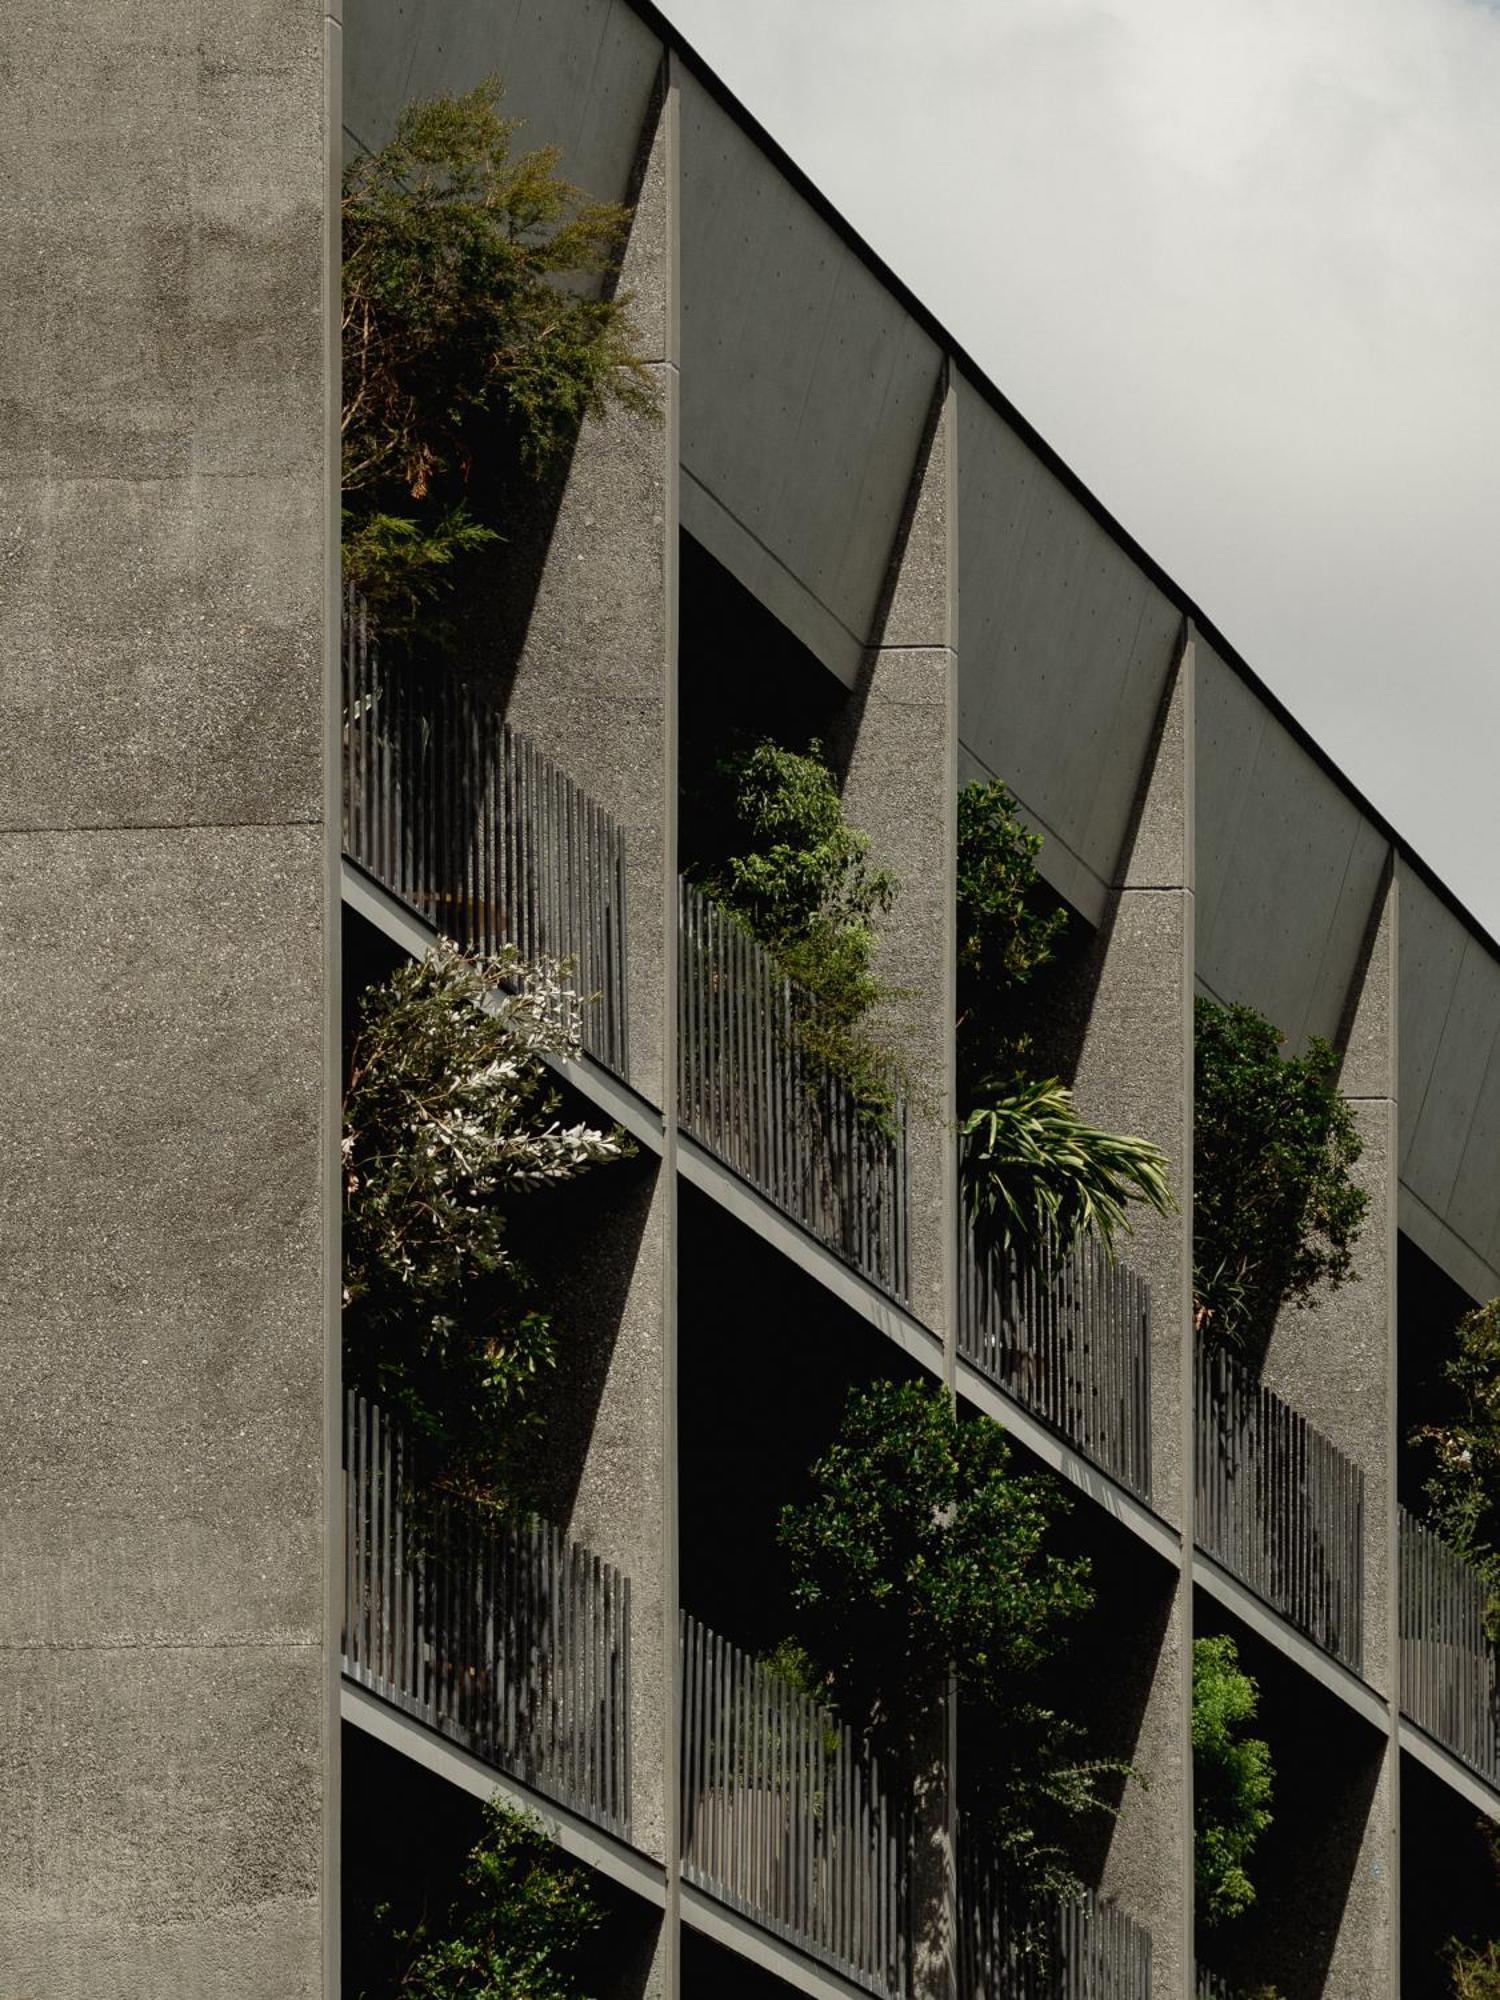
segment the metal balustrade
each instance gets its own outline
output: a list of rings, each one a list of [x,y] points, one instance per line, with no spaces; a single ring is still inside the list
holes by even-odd
[[[840,1258],[902,1304],[908,1299],[909,1225],[905,1104],[898,1100],[886,1132],[860,1116],[851,1092],[807,1054],[798,1031],[798,995],[767,952],[728,915],[685,881],[680,885],[679,1052],[679,1116],[682,1127]]]
[[[1220,1974],[1200,1966],[1195,1969],[1195,2000],[1242,2000],[1241,1989]]]
[[[1363,1475],[1358,1467],[1294,1410],[1223,1352],[1199,1347],[1195,1366],[1196,1490],[1196,1540],[1201,1547],[1331,1655],[1358,1671],[1362,1658]]]
[[[1007,1884],[1003,1870],[961,1823],[958,1854],[958,2000],[1152,2000],[1152,1942],[1150,1933],[1117,1908],[1089,1892],[1043,1905],[1019,1896]]]
[[[1151,1305],[1149,1284],[1090,1241],[1068,1255],[1047,1254],[1026,1265],[1008,1265],[987,1252],[967,1211],[960,1219],[958,1352],[980,1372],[1138,1496],[1150,1500],[1150,1365]]]
[[[909,1953],[903,1812],[893,1799],[875,1759],[829,1711],[685,1613],[681,1619],[683,1878],[871,1992],[899,2000],[909,1991]]]
[[[1412,1721],[1490,1783],[1500,1788],[1500,1651],[1485,1633],[1486,1585],[1474,1568],[1403,1507],[1399,1516],[1400,1670],[1401,1708]]]
[[[346,1676],[493,1766],[625,1837],[629,1830],[629,1581],[545,1523],[499,1524],[469,1504],[439,1496],[416,1506],[408,1489],[402,1436],[374,1404],[351,1393],[345,1398],[345,1598],[342,1668]]]
[[[346,603],[343,654],[343,848],[350,858],[434,929],[466,949],[491,953],[510,943],[527,959],[551,957],[570,962],[572,983],[583,999],[581,1032],[584,1049],[622,1077],[628,1070],[628,1032],[625,969],[625,860],[623,835],[610,818],[523,735],[512,730],[483,698],[437,667],[383,658],[361,600],[351,594]]]

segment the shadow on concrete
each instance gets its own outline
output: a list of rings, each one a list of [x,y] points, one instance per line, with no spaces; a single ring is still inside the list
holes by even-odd
[[[396,2000],[411,1952],[395,1943],[396,1933],[426,1922],[434,1942],[450,1934],[449,1912],[463,1896],[462,1877],[468,1853],[484,1829],[480,1802],[354,1726],[344,1725],[342,1737],[342,1991],[347,2000]],[[643,2000],[652,1989],[651,1974],[661,1922],[660,1912],[606,1878],[580,1867],[589,1891],[603,1911],[603,1922],[572,1962],[579,1989],[607,2000]]]
[[[1236,1640],[1241,1665],[1259,1685],[1260,1705],[1253,1732],[1270,1742],[1274,1770],[1273,1819],[1247,1867],[1257,1892],[1255,1904],[1244,1915],[1198,1933],[1199,1961],[1244,1986],[1269,1983],[1287,2000],[1316,2000],[1324,1991],[1346,1909],[1366,1886],[1359,1856],[1383,1764],[1384,1740],[1344,1705],[1226,1613],[1222,1607],[1198,1593],[1195,1605],[1195,1634],[1226,1632]]]

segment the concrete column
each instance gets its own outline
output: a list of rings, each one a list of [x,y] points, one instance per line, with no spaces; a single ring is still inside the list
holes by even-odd
[[[938,390],[904,512],[877,631],[852,702],[843,744],[844,798],[849,820],[870,834],[874,859],[895,871],[901,886],[893,909],[882,925],[878,974],[899,991],[880,1026],[901,1052],[912,1082],[908,1145],[911,1311],[944,1342],[945,1374],[951,1389],[956,1364],[956,1173],[953,1050],[957,824],[957,433],[954,393],[945,378]],[[930,1719],[931,1760],[919,1778],[914,1883],[915,1981],[920,2000],[943,2000],[954,1991],[955,1712],[951,1697]]]
[[[329,984],[323,730],[330,582],[327,302],[327,162],[338,132],[322,9],[196,10],[149,0],[91,8],[86,21],[22,0],[10,11],[2,129],[13,166],[1,229],[10,295],[0,476],[0,655],[5,659],[7,752],[0,781],[0,1031],[6,1053],[8,1168],[0,1222],[0,1367],[6,1386],[5,1450],[0,1455],[0,1987],[53,2000],[245,2000],[336,1991],[324,1934],[332,1709],[324,1623],[338,1564],[326,1529],[325,1360],[338,1335],[325,1313]]]
[[[524,606],[508,608],[521,624],[505,711],[624,828],[627,845],[629,1080],[651,1103],[662,1104],[665,1089],[666,931],[656,923],[664,875],[675,879],[675,838],[668,856],[676,791],[675,755],[667,756],[674,725],[678,530],[677,92],[665,88],[643,144],[640,182],[620,279],[639,353],[657,397],[656,414],[611,413],[582,426],[553,519],[537,526],[546,548]]]
[[[1104,1127],[1150,1138],[1166,1153],[1178,1210],[1165,1218],[1140,1212],[1121,1255],[1152,1287],[1151,1428],[1152,1506],[1190,1542],[1192,1475],[1192,1007],[1194,976],[1194,646],[1188,626],[1165,696],[1091,969],[1093,996],[1074,1077],[1076,1099],[1084,1115]],[[1142,1611],[1139,1640],[1155,1657],[1136,1660],[1122,1683],[1131,1713],[1120,1720],[1136,1740],[1119,1745],[1148,1782],[1127,1785],[1108,1854],[1102,1888],[1152,1931],[1160,1991],[1187,1992],[1192,1958],[1192,1834],[1190,1716],[1192,1612],[1187,1560],[1176,1573],[1163,1565],[1158,1604]]]
[[[1264,1379],[1362,1469],[1364,1487],[1363,1676],[1395,1707],[1399,1682],[1396,1559],[1397,1368],[1396,1311],[1398,1131],[1397,1120],[1397,1039],[1398,887],[1394,870],[1388,868],[1372,912],[1365,950],[1346,1005],[1340,1087],[1353,1112],[1364,1149],[1354,1173],[1370,1200],[1349,1284],[1279,1314],[1265,1357]],[[1333,2000],[1397,1991],[1399,1906],[1397,1816],[1399,1758],[1392,1743],[1374,1791],[1364,1770],[1351,1779],[1364,1821],[1325,1992]]]
[[[844,798],[849,820],[870,834],[874,860],[893,869],[901,884],[893,909],[882,922],[877,972],[900,993],[879,1029],[900,1049],[914,1084],[909,1140],[911,1204],[911,1311],[946,1343],[951,1378],[954,1330],[951,1303],[956,1251],[953,1049],[957,817],[956,519],[957,435],[954,392],[945,382],[939,391],[898,537],[883,615],[851,706],[843,744]]]
[[[676,739],[678,492],[678,92],[668,65],[642,148],[639,188],[619,285],[659,404],[654,417],[615,411],[583,425],[548,533],[507,699],[507,715],[624,827],[627,845],[630,1083],[663,1113],[663,1157],[600,1177],[601,1196],[582,1255],[558,1300],[561,1331],[578,1342],[564,1387],[574,1399],[570,1494],[561,1514],[570,1533],[631,1578],[632,1740],[632,1841],[668,1866],[671,1892],[647,1988],[656,1997],[676,1993],[678,1826],[675,1273],[676,1259]],[[622,1194],[621,1172],[635,1175],[634,1197]]]

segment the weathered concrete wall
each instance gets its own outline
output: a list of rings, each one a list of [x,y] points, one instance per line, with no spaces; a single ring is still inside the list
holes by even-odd
[[[1151,1384],[1152,1506],[1191,1543],[1192,1143],[1191,1014],[1195,934],[1194,819],[1195,814],[1194,643],[1186,635],[1146,752],[1094,954],[1092,1005],[1073,1082],[1079,1107],[1094,1123],[1149,1138],[1165,1152],[1178,1210],[1164,1218],[1140,1212],[1121,1254],[1152,1286]],[[1133,1757],[1148,1783],[1126,1787],[1103,1884],[1135,1918],[1150,1927],[1164,1992],[1186,1990],[1192,1935],[1191,1780],[1189,1741],[1191,1594],[1185,1567],[1171,1593],[1171,1609],[1151,1626],[1160,1636]]]
[[[325,91],[338,46],[318,10],[282,3],[224,15],[141,0],[72,17],[25,0],[8,18],[3,140],[13,164],[3,232],[12,291],[0,450],[0,649],[6,661],[8,754],[0,784],[0,1003],[12,1145],[0,1236],[7,1419],[0,1483],[0,1733],[7,1773],[0,1845],[0,1985],[53,2000],[324,1993],[325,1819],[335,1726],[325,1642],[326,1257],[325,1006],[324,686],[330,571],[325,321]]]
[[[957,687],[954,514],[957,445],[952,394],[945,390],[936,400],[930,431],[915,462],[877,646],[867,657],[846,720],[844,799],[849,819],[871,836],[873,861],[892,868],[900,885],[892,910],[880,920],[879,976],[897,990],[883,1024],[912,1077],[908,1156],[911,1196],[911,1310],[941,1338],[952,1333],[950,1289],[955,1223],[952,1032],[955,1009],[954,971],[957,817],[956,733]]]
[[[1280,1313],[1265,1356],[1264,1379],[1361,1468],[1363,1475],[1363,1677],[1390,1700],[1398,1688],[1398,1642],[1395,1612],[1396,1303],[1398,1000],[1398,885],[1388,868],[1367,919],[1365,947],[1346,1005],[1341,1090],[1350,1103],[1364,1149],[1354,1175],[1370,1200],[1349,1284]],[[1397,1769],[1393,1746],[1372,1786],[1368,1763],[1381,1760],[1381,1745],[1372,1742],[1363,1761],[1352,1767],[1341,1814],[1363,1813],[1358,1851],[1331,1956],[1325,1993],[1340,2000],[1396,1991],[1399,1844],[1395,1816]]]

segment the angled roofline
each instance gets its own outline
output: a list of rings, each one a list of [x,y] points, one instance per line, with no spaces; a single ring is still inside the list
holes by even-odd
[[[1415,850],[1256,671],[1211,618],[1107,508],[913,290],[874,249],[652,0],[628,0],[629,7],[775,166],[793,188],[898,301],[1022,441],[1184,617],[1188,619],[1292,737],[1361,812],[1389,845],[1498,963],[1500,940],[1491,934],[1439,873]]]

